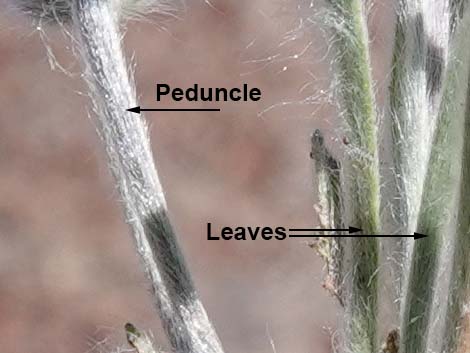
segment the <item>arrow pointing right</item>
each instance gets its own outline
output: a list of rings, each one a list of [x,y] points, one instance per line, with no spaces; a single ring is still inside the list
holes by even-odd
[[[325,235],[303,234],[298,235],[292,234],[290,234],[289,237],[304,237],[302,238],[310,237],[314,237],[331,238],[335,237],[336,238],[391,238],[414,238],[414,240],[422,239],[427,237],[427,235],[415,232],[413,235]]]

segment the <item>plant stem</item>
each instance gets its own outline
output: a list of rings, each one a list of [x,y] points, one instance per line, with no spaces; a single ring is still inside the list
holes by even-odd
[[[444,83],[443,94],[438,116],[436,129],[431,151],[424,189],[418,221],[417,232],[429,235],[424,241],[417,241],[414,246],[407,293],[405,300],[402,327],[401,353],[426,353],[427,334],[431,325],[430,320],[438,270],[438,264],[445,237],[455,226],[452,221],[456,206],[461,178],[461,159],[463,147],[463,133],[465,125],[467,90],[470,65],[470,46],[467,38],[470,27],[470,17],[467,10],[465,17],[459,22],[450,47],[450,56],[448,69]]]
[[[385,193],[382,219],[384,233],[389,234],[411,234],[415,231],[432,134],[428,105],[426,81],[426,52],[422,0],[400,0],[397,4],[397,14],[389,91],[389,117],[391,136],[391,144],[384,149],[386,154],[383,158],[393,163],[384,173],[389,183],[384,186]],[[385,326],[398,325],[401,301],[397,299],[402,297],[406,281],[406,275],[409,264],[409,256],[413,240],[406,238],[382,239],[383,250],[382,254],[389,263],[389,279],[383,281],[384,289],[382,303],[388,298],[393,323]]]
[[[389,112],[391,128],[391,144],[386,150],[387,155],[391,150],[392,157],[386,156],[387,160],[393,160],[392,172],[388,176],[391,183],[384,185],[388,196],[384,199],[383,226],[386,234],[412,234],[416,229],[433,136],[437,115],[437,109],[442,93],[442,73],[445,69],[448,41],[441,38],[446,38],[449,28],[445,19],[443,25],[436,22],[434,17],[438,12],[442,19],[446,18],[447,11],[442,12],[446,7],[441,0],[426,3],[421,0],[400,0],[397,5],[397,16],[389,93]],[[384,241],[384,254],[390,261],[393,288],[394,292],[395,312],[400,312],[402,303],[401,299],[406,291],[407,278],[413,244],[413,240],[405,238],[397,238]]]
[[[394,174],[397,180],[396,195],[392,195],[391,200],[395,205],[392,218],[396,221],[393,227],[398,234],[412,234],[416,228],[417,220],[428,159],[433,131],[431,118],[428,109],[426,69],[426,40],[424,30],[422,0],[401,0],[398,4],[398,11],[393,54],[391,79],[389,95],[392,126],[392,147],[394,163]]]
[[[457,223],[455,239],[453,259],[449,289],[449,302],[446,314],[444,332],[443,353],[458,353],[468,351],[468,337],[470,333],[470,264],[469,260],[470,238],[470,75],[467,80],[466,109],[465,116],[464,145],[462,159],[462,179],[460,185],[460,197],[458,205]],[[451,27],[453,31],[460,28],[459,24],[468,10],[469,1],[465,0],[450,0],[451,16]],[[470,63],[462,63],[462,65],[469,65]]]
[[[218,338],[197,295],[178,245],[175,234],[167,215],[167,209],[163,191],[155,167],[147,134],[146,124],[141,117],[125,110],[137,105],[133,85],[129,77],[121,47],[121,36],[118,26],[119,2],[98,0],[74,0],[72,8],[73,22],[80,46],[80,50],[86,65],[86,76],[98,118],[98,128],[107,152],[110,166],[116,180],[126,212],[127,220],[132,229],[138,252],[151,283],[154,297],[165,331],[174,350],[180,353],[219,353],[223,351]]]
[[[330,10],[326,20],[333,31],[332,42],[336,51],[336,76],[341,112],[345,122],[347,157],[343,165],[344,215],[344,224],[360,227],[365,234],[380,234],[379,206],[379,181],[377,148],[376,115],[370,68],[367,28],[363,0],[329,0]],[[351,281],[345,311],[351,316],[346,339],[347,350],[356,353],[376,353],[377,283],[378,255],[378,246],[376,238],[355,238],[349,240],[351,252],[350,256],[352,263]]]
[[[466,337],[465,330],[469,329],[464,322],[469,320],[470,312],[470,263],[469,259],[470,243],[470,98],[470,89],[467,89],[467,105],[464,149],[462,163],[462,180],[460,186],[460,197],[458,211],[457,226],[449,293],[449,307],[447,308],[445,332],[444,333],[444,348],[443,352],[451,353],[464,352],[458,348],[464,346]]]

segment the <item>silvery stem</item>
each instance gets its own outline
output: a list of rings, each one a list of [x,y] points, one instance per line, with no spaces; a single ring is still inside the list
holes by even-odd
[[[86,76],[98,121],[98,129],[108,154],[109,164],[114,175],[142,263],[151,283],[154,299],[167,335],[173,349],[179,353],[220,353],[224,351],[195,290],[176,239],[176,235],[167,215],[167,208],[162,188],[154,164],[145,122],[141,116],[126,112],[126,109],[137,105],[135,92],[121,48],[121,36],[118,25],[120,1],[86,0],[74,0],[72,8],[73,23],[86,69]]]

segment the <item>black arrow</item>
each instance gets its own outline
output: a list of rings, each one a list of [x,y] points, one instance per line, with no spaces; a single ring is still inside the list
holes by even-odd
[[[289,237],[334,237],[349,238],[354,237],[361,238],[359,237],[376,238],[395,238],[399,237],[408,238],[414,238],[415,240],[427,237],[427,235],[415,232],[413,235],[352,235],[354,236],[346,235],[318,235],[306,234],[296,235],[290,234]]]
[[[131,108],[125,110],[127,111],[139,114],[143,111],[182,111],[186,112],[193,111],[220,111],[220,108],[169,108],[151,108],[153,109],[142,108],[139,106]]]
[[[305,232],[323,232],[327,231],[329,232],[333,231],[335,232],[346,231],[350,234],[358,232],[362,231],[361,230],[361,229],[353,227],[350,227],[346,229],[313,229],[301,228],[303,229],[296,228],[292,228],[288,230],[291,232],[296,232],[300,231]]]

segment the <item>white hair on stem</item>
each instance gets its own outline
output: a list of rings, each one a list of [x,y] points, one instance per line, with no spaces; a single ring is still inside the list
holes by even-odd
[[[449,14],[446,0],[437,0],[430,2],[419,0],[398,0],[396,6],[396,17],[394,45],[392,57],[392,65],[386,114],[384,135],[381,144],[381,162],[385,165],[382,171],[383,189],[382,217],[383,231],[387,234],[411,234],[415,232],[420,208],[424,182],[429,158],[438,108],[442,93],[442,76],[445,71],[449,29]],[[382,298],[388,297],[388,305],[391,309],[388,314],[392,319],[394,325],[398,325],[402,299],[405,292],[413,242],[411,238],[381,239],[382,255],[385,259],[386,275],[390,278],[384,278],[381,285],[383,289]],[[390,330],[390,322],[385,329]]]
[[[450,37],[449,60],[447,71],[443,84],[443,88],[424,186],[417,226],[417,231],[428,235],[426,241],[415,243],[412,256],[407,291],[404,301],[402,327],[402,341],[400,345],[400,353],[422,353],[432,351],[442,338],[438,331],[442,329],[442,300],[439,300],[444,270],[449,264],[447,252],[447,244],[450,233],[455,236],[458,225],[457,221],[460,186],[462,179],[462,157],[464,152],[465,120],[467,119],[468,81],[470,70],[470,46],[467,39],[467,34],[470,27],[470,12],[467,5],[455,19]]]
[[[75,0],[72,7],[72,21],[86,68],[86,76],[98,121],[99,131],[104,142],[112,171],[114,175],[126,210],[127,220],[132,229],[138,252],[141,257],[146,273],[150,279],[155,300],[163,325],[173,349],[180,353],[222,353],[223,349],[194,288],[193,284],[176,240],[176,236],[167,214],[167,206],[154,163],[148,138],[146,124],[141,116],[126,112],[127,108],[137,105],[135,91],[127,69],[121,48],[121,37],[118,27],[119,16],[118,3],[98,0]]]
[[[13,2],[13,6],[32,17],[51,22],[57,22],[64,23],[69,22],[72,18],[72,0],[18,0]],[[177,9],[183,6],[183,0],[108,0],[110,4],[121,18],[139,18],[152,13],[156,13],[164,15],[173,15]]]
[[[359,0],[328,0],[322,17],[322,21],[331,34],[331,45],[334,50],[333,62],[338,106],[346,140],[345,147],[346,152],[340,173],[342,196],[342,209],[341,216],[343,224],[356,226],[362,229],[362,234],[380,234],[381,228],[379,210],[380,203],[379,190],[379,169],[378,165],[376,104],[370,67],[369,42],[366,20],[367,4]],[[344,293],[345,317],[344,332],[341,344],[343,351],[350,353],[374,353],[377,349],[377,295],[378,241],[374,237],[358,237],[344,241],[344,262],[349,270],[344,276]]]
[[[126,109],[137,105],[136,93],[122,52],[119,20],[124,17],[130,17],[155,10],[160,13],[171,10],[170,0],[54,0],[32,1],[21,0],[16,2],[16,7],[40,20],[62,23],[71,23],[78,51],[83,59],[86,79],[95,111],[98,118],[98,131],[103,141],[111,168],[126,212],[126,219],[132,230],[137,249],[146,273],[150,280],[153,296],[164,328],[173,350],[179,353],[222,353],[223,349],[216,333],[196,292],[168,216],[166,203],[153,158],[144,117],[126,111]]]

